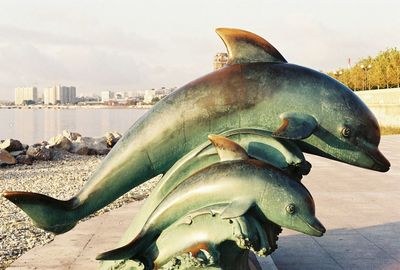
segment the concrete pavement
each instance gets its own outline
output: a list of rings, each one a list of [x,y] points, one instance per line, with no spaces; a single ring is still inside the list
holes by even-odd
[[[307,157],[313,166],[311,173],[304,178],[303,182],[311,192],[315,200],[317,215],[327,229],[327,233],[321,238],[311,237],[287,230],[282,233],[278,242],[279,247],[272,257],[278,269],[293,270],[345,269],[358,270],[400,270],[400,136],[383,136],[380,149],[388,157],[392,164],[391,170],[386,173],[375,172],[312,156]],[[44,247],[35,248],[21,257],[8,269],[12,270],[45,269],[96,269],[98,264],[94,259],[97,254],[110,248],[113,242],[117,243],[120,237],[131,221],[141,203],[133,203],[104,215],[79,224],[75,229],[66,234],[57,236],[55,240]]]
[[[380,173],[359,168],[309,155],[307,159],[312,163],[313,167],[310,174],[304,178],[303,182],[310,191],[314,198],[316,207],[316,215],[325,226],[328,232],[320,238],[303,235],[285,229],[278,242],[278,249],[272,256],[278,269],[293,270],[308,269],[306,270],[320,269],[339,270],[343,269],[360,270],[396,270],[400,269],[400,136],[383,136],[380,148],[393,165],[388,173]]]
[[[14,262],[11,266],[6,269],[10,270],[55,270],[68,270],[97,269],[100,263],[94,259],[100,253],[112,249],[116,246],[123,233],[129,226],[135,215],[140,208],[142,202],[134,202],[106,214],[93,218],[88,221],[79,223],[74,229],[67,233],[57,236],[54,241],[42,247],[38,247],[31,250]],[[266,258],[259,258],[260,265],[267,270],[277,270],[270,256]]]
[[[117,244],[123,232],[127,229],[135,214],[140,208],[140,202],[134,202],[105,214],[80,223],[72,230],[67,233],[56,236],[52,242],[42,247],[37,247],[31,250],[22,256],[6,269],[13,270],[34,270],[32,269],[45,270],[66,270],[97,269],[99,262],[95,260],[96,255],[109,249]]]

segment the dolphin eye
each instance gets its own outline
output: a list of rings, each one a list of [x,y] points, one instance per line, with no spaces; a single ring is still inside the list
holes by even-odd
[[[351,135],[351,129],[348,127],[344,127],[341,132],[342,136],[346,138],[349,138]]]
[[[286,210],[289,214],[293,214],[295,211],[295,205],[294,204],[290,204],[286,206]]]

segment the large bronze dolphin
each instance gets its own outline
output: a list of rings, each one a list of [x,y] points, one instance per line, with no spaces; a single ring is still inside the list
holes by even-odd
[[[137,121],[133,125],[111,151],[80,192],[68,201],[60,201],[46,196],[17,192],[4,192],[4,196],[16,204],[26,207],[35,206],[46,221],[41,228],[60,233],[69,230],[80,219],[102,208],[123,194],[152,177],[165,172],[179,159],[206,139],[208,134],[218,134],[228,130],[251,128],[260,129],[270,132],[273,136],[296,142],[303,151],[361,167],[384,172],[389,170],[390,164],[378,149],[380,138],[379,127],[375,117],[364,103],[348,88],[336,80],[322,73],[303,67],[287,63],[283,56],[268,42],[256,35],[242,30],[221,28],[216,30],[227,47],[229,58],[228,64],[223,68],[193,81],[177,90],[163,99]],[[61,222],[64,226],[52,226]]]
[[[188,215],[190,224],[190,213],[191,213],[207,206],[212,213],[214,208],[224,208],[220,216],[223,219],[237,218],[251,212],[260,220],[273,222],[278,225],[314,236],[322,236],[325,231],[324,227],[315,216],[315,208],[313,198],[307,189],[300,183],[296,181],[280,170],[261,161],[249,158],[244,149],[237,145],[237,151],[218,151],[219,155],[225,160],[211,165],[195,173],[170,192],[151,214],[141,230],[133,240],[125,246],[100,254],[96,259],[103,260],[111,260],[128,259],[141,260],[141,254],[154,243],[162,232],[178,220]],[[235,197],[231,195],[233,191],[238,191]]]

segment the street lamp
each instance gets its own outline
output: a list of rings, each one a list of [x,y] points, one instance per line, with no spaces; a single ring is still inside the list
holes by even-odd
[[[362,64],[360,66],[362,70],[363,70],[365,75],[364,84],[363,90],[366,90],[367,89],[368,79],[368,72],[372,67],[372,65],[370,64],[366,65]],[[370,90],[370,86],[368,86],[369,91]]]
[[[336,79],[337,78],[338,79],[341,74],[342,76],[343,72],[342,70],[337,70],[339,71],[336,71],[333,73]]]
[[[340,69],[333,72],[333,74],[334,78],[339,81],[345,84],[346,84],[344,80],[345,78],[342,77],[342,74],[344,74],[343,70]]]

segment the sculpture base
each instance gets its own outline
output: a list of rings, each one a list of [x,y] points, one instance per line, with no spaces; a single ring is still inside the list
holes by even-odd
[[[194,266],[186,267],[184,266],[176,268],[171,269],[176,269],[183,270],[181,269],[190,270],[200,269],[209,270],[252,270],[278,270],[271,256],[263,257],[256,256],[255,254],[250,252],[246,258],[247,263],[238,268],[238,265],[235,265],[234,268],[230,267],[223,267],[225,268],[219,267],[198,267]],[[136,270],[143,269],[143,266],[139,266],[137,262],[131,261],[122,261],[118,264],[112,261],[104,261],[99,269],[100,270]]]

